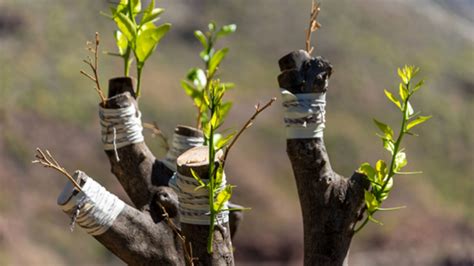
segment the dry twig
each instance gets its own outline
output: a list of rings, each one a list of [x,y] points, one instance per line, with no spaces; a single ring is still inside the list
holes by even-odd
[[[190,266],[194,266],[194,261],[198,260],[198,258],[193,257],[192,252],[192,244],[186,245],[186,236],[182,235],[180,230],[169,217],[169,215],[166,210],[164,206],[160,203],[158,203],[163,212],[162,217],[163,215],[163,217],[167,223],[176,234],[179,238],[182,244],[185,253],[185,257],[188,262]]]
[[[315,48],[311,46],[311,33],[317,31],[321,26],[321,25],[317,20],[317,16],[319,15],[320,9],[320,3],[316,2],[313,0],[312,2],[312,6],[311,10],[309,27],[306,31],[306,51],[310,54],[312,53],[314,49]]]
[[[102,106],[105,106],[106,102],[106,98],[100,86],[98,75],[98,53],[99,39],[99,35],[96,31],[95,40],[95,47],[92,47],[92,43],[88,41],[86,45],[87,45],[87,50],[94,54],[94,62],[90,56],[87,56],[87,60],[83,60],[84,63],[88,65],[91,69],[94,76],[91,75],[87,73],[83,70],[80,70],[81,75],[82,74],[91,80],[96,83],[96,85],[95,89],[99,95],[99,98],[100,96],[102,102]]]
[[[143,123],[144,128],[151,129],[152,131],[152,137],[158,137],[162,140],[163,146],[167,152],[170,148],[168,141],[168,139],[166,136],[159,127],[157,123],[158,122],[153,122],[153,124],[149,123]]]
[[[272,105],[275,100],[276,102],[276,97],[275,97],[271,99],[262,107],[260,107],[260,103],[258,103],[255,107],[255,112],[248,120],[244,125],[239,131],[228,146],[226,147],[224,155],[222,162],[222,167],[226,166],[225,165],[226,160],[230,150],[236,142],[242,133],[253,124],[253,122],[260,113]]]
[[[38,163],[42,165],[47,168],[52,168],[58,171],[68,178],[70,182],[72,182],[75,187],[80,191],[82,191],[81,187],[76,181],[55,159],[50,153],[47,149],[44,153],[40,148],[36,148],[37,154],[34,156],[38,159],[31,162],[34,163]]]

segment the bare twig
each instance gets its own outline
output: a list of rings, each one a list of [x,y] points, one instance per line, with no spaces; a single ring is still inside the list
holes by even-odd
[[[176,234],[179,238],[182,244],[185,253],[185,257],[188,262],[190,266],[194,266],[194,261],[198,260],[198,258],[193,257],[192,250],[192,245],[190,241],[188,246],[186,243],[186,236],[182,235],[180,230],[169,217],[169,215],[166,210],[164,206],[160,203],[158,203],[163,212],[162,217],[163,215],[163,217],[167,223]]]
[[[40,148],[36,148],[37,154],[34,156],[38,159],[31,162],[37,164],[38,163],[42,165],[47,168],[52,168],[58,171],[67,177],[79,191],[83,191],[81,187],[77,182],[56,160],[50,153],[47,149],[44,153]]]
[[[248,120],[236,135],[228,146],[226,147],[224,155],[222,162],[222,167],[224,167],[229,152],[240,136],[245,130],[251,126],[252,126],[253,122],[260,113],[272,105],[275,100],[276,102],[276,97],[275,97],[271,99],[262,107],[260,107],[260,103],[258,103],[255,107],[255,111],[254,113]]]
[[[88,56],[87,60],[83,60],[84,63],[88,65],[91,69],[93,74],[93,76],[87,73],[83,70],[80,70],[81,75],[82,74],[91,80],[96,83],[96,85],[95,89],[99,95],[99,98],[100,96],[102,102],[102,106],[105,106],[106,102],[106,98],[101,88],[98,76],[98,47],[100,42],[99,41],[99,35],[96,31],[95,40],[95,45],[96,46],[92,47],[92,43],[88,41],[87,44],[87,50],[94,54],[94,61],[92,61],[92,58]]]
[[[152,131],[152,137],[158,137],[162,140],[163,146],[167,152],[170,148],[167,136],[165,135],[159,127],[157,123],[158,122],[153,122],[153,124],[149,123],[143,123],[144,128],[151,129]]]
[[[310,18],[309,27],[306,31],[306,51],[310,54],[312,53],[314,49],[315,48],[311,46],[311,33],[317,31],[321,26],[321,25],[317,20],[317,16],[319,15],[320,9],[320,3],[316,2],[313,0],[312,3]]]

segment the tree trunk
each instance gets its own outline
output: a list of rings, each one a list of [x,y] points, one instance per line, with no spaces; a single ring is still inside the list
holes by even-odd
[[[303,216],[304,236],[304,265],[347,265],[349,248],[354,232],[354,227],[363,212],[364,202],[364,188],[368,190],[369,184],[364,175],[356,173],[350,178],[343,177],[332,170],[327,152],[324,143],[323,137],[301,138],[293,138],[289,136],[287,142],[287,153],[291,162],[297,186]],[[279,64],[282,72],[278,78],[280,87],[287,90],[296,95],[310,93],[323,93],[327,91],[328,80],[332,71],[332,67],[327,61],[320,57],[312,58],[304,51],[298,51],[289,54],[280,59]]]
[[[213,233],[213,251],[210,255],[207,250],[207,246],[210,227],[209,225],[205,225],[191,224],[181,221],[181,226],[183,234],[186,236],[186,240],[191,243],[192,246],[193,256],[198,258],[196,265],[234,265],[234,261],[229,223],[227,222],[216,226]],[[192,177],[191,169],[200,177],[205,177],[209,176],[208,167],[209,167],[208,152],[208,146],[201,146],[189,150],[180,156],[177,161],[177,165],[178,173],[185,176]],[[223,155],[219,152],[216,156],[216,164],[219,164],[219,155]],[[205,182],[208,180],[203,178],[201,179]]]

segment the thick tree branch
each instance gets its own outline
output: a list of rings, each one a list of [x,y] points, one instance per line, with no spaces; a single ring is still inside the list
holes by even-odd
[[[207,244],[210,227],[209,225],[201,225],[181,223],[181,229],[186,238],[192,245],[193,255],[198,258],[195,264],[198,265],[234,265],[233,251],[230,232],[229,223],[225,223],[221,225],[216,226],[213,237],[213,253],[209,254],[207,250]],[[202,146],[189,150],[180,156],[177,161],[177,169],[179,173],[185,176],[192,176],[191,169],[199,176],[202,177],[209,176],[208,171],[208,147]],[[216,160],[218,161],[222,159],[222,152],[220,155],[216,155]]]
[[[117,154],[121,161],[117,161],[114,150],[105,150],[111,165],[111,171],[117,178],[134,204],[138,209],[142,209],[151,202],[153,194],[153,189],[159,186],[167,186],[170,178],[174,173],[155,157],[144,142],[133,144],[117,149]],[[133,84],[131,78],[117,78],[109,81],[109,98],[105,107],[114,109],[127,107],[138,104],[133,97]]]
[[[304,235],[304,265],[342,265],[347,263],[347,258],[353,233],[353,226],[358,220],[364,204],[364,188],[368,188],[369,184],[361,175],[356,174],[351,178],[345,178],[339,175],[332,170],[327,152],[322,138],[310,138],[306,139],[287,139],[287,152],[290,159],[295,177],[303,215]],[[287,55],[278,61],[282,72],[278,77],[279,85],[294,94],[309,93],[321,93],[327,91],[327,83],[332,71],[332,66],[321,57],[311,58],[307,52],[301,50]]]

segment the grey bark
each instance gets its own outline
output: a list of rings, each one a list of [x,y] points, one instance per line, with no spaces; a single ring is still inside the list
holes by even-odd
[[[354,173],[349,179],[334,172],[330,164],[329,157],[325,147],[323,138],[309,138],[307,139],[287,139],[287,153],[291,162],[297,186],[303,218],[304,234],[304,265],[347,265],[349,249],[354,231],[354,226],[360,219],[364,206],[364,188],[369,189],[369,183],[363,174]],[[281,73],[278,77],[280,87],[286,89],[295,94],[326,92],[329,78],[332,72],[332,67],[330,63],[321,57],[312,58],[304,51],[295,51],[281,58],[279,62]]]
[[[183,233],[186,237],[186,240],[192,244],[193,256],[198,258],[195,265],[234,265],[231,237],[229,223],[216,226],[213,234],[214,240],[212,244],[213,246],[213,251],[210,255],[207,250],[207,245],[210,226],[206,225],[198,225],[181,223],[181,228]],[[208,152],[208,147],[206,146],[192,148],[180,156],[177,161],[177,168],[179,173],[186,176],[192,176],[191,169],[195,171],[198,176],[203,177],[209,176],[208,165],[209,167]],[[216,164],[219,164],[219,156],[216,154]]]

